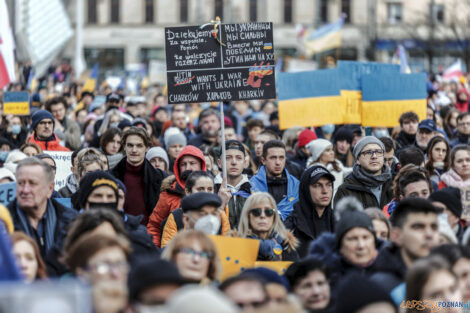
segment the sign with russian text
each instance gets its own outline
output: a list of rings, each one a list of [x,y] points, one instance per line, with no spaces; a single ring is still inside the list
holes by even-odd
[[[205,27],[194,26],[184,27],[165,27],[168,103],[179,103],[267,99],[276,98],[274,66],[273,23],[244,23],[242,24],[220,24],[215,33],[212,24]]]
[[[24,91],[18,92],[5,92],[3,98],[3,114],[22,115],[30,115],[29,104],[29,96],[28,92]]]

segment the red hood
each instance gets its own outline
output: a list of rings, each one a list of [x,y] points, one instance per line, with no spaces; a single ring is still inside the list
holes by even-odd
[[[206,164],[204,156],[201,150],[195,146],[189,145],[182,150],[175,161],[173,171],[175,175],[175,177],[179,185],[184,188],[185,186],[185,182],[184,182],[180,179],[179,164],[180,159],[185,156],[192,156],[202,161],[202,170],[206,172]]]

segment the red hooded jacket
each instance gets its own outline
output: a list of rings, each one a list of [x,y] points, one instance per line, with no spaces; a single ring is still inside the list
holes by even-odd
[[[149,221],[147,225],[147,230],[150,235],[153,236],[153,240],[156,246],[160,248],[162,229],[161,225],[164,220],[167,219],[171,212],[179,208],[181,200],[184,195],[185,182],[181,180],[181,174],[179,168],[179,161],[185,156],[192,156],[200,160],[202,165],[201,170],[206,171],[206,165],[204,156],[201,150],[194,146],[187,145],[180,153],[175,161],[173,171],[175,175],[167,177],[162,183],[162,187],[159,199],[149,218]]]
[[[37,144],[44,151],[70,151],[69,149],[61,145],[60,144],[59,140],[55,134],[52,135],[53,139],[45,141],[41,140],[39,140],[33,133],[33,135],[29,137],[30,138],[25,141]]]

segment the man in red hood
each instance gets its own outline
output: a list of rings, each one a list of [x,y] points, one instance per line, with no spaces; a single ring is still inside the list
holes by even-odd
[[[153,240],[156,246],[160,247],[162,229],[161,224],[169,215],[172,211],[179,208],[182,197],[184,196],[185,182],[191,172],[201,170],[206,171],[206,165],[204,156],[201,150],[194,146],[188,145],[179,154],[174,164],[174,175],[167,177],[162,183],[161,191],[159,199],[149,219],[147,226],[148,233],[153,236]]]

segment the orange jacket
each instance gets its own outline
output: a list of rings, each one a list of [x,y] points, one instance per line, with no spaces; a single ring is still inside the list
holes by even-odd
[[[180,202],[184,194],[185,182],[181,180],[179,169],[179,162],[182,157],[187,156],[192,156],[201,160],[202,166],[202,171],[206,170],[205,158],[201,150],[196,147],[190,145],[187,146],[181,151],[174,164],[174,176],[170,176],[163,181],[159,199],[149,218],[149,221],[147,225],[147,230],[150,235],[153,236],[153,240],[156,246],[160,248],[160,243],[162,231],[161,223],[166,219],[167,219],[171,212],[180,207]]]
[[[165,247],[169,242],[176,234],[176,233],[184,228],[178,227],[178,223],[175,219],[175,212],[171,212],[164,226],[161,241],[161,248]],[[231,230],[229,220],[226,214],[222,211],[220,211],[221,221],[221,235],[224,236]]]
[[[69,149],[61,145],[60,146],[60,142],[55,134],[52,135],[53,139],[45,141],[41,140],[40,140],[33,134],[25,141],[29,142],[34,143],[40,146],[43,151],[70,151]]]

